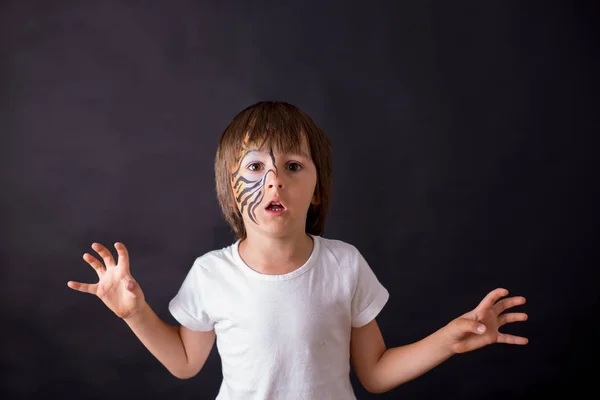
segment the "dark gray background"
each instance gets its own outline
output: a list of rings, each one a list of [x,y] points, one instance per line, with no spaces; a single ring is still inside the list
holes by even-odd
[[[215,349],[198,377],[183,381],[172,377],[97,298],[67,289],[67,280],[96,281],[94,271],[80,258],[94,240],[108,245],[121,240],[129,247],[133,272],[155,312],[174,324],[167,308],[195,257],[233,240],[218,210],[213,181],[213,161],[219,134],[239,110],[259,100],[286,100],[303,108],[327,131],[334,145],[334,199],[324,236],[348,241],[359,248],[392,296],[378,320],[389,348],[418,340],[475,306],[486,293],[499,285],[528,298],[529,321],[506,327],[505,331],[530,337],[528,347],[497,345],[453,358],[421,377],[380,396],[368,395],[352,375],[358,398],[407,399],[512,399],[552,393],[563,396],[594,385],[585,375],[597,370],[598,246],[598,189],[592,136],[598,132],[598,7],[584,2],[348,2],[166,2],[2,1],[0,10],[1,252],[1,398],[82,398],[209,399],[215,397],[221,380],[220,361]]]

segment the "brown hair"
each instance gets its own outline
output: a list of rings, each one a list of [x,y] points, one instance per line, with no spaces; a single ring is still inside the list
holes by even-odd
[[[331,177],[332,163],[331,144],[325,133],[309,116],[294,105],[284,102],[264,101],[249,106],[237,114],[221,135],[215,159],[215,176],[217,196],[224,216],[238,239],[245,239],[247,234],[242,217],[235,203],[230,181],[233,169],[245,142],[260,143],[260,149],[270,149],[283,153],[301,152],[304,143],[308,143],[311,156],[317,170],[317,182],[315,192],[316,204],[311,204],[306,219],[306,232],[315,235],[322,235],[331,197]]]

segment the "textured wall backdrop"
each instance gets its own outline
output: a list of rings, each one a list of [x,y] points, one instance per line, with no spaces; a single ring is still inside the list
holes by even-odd
[[[528,298],[529,321],[505,329],[531,339],[526,347],[497,345],[453,358],[420,378],[379,396],[368,394],[352,376],[358,399],[514,399],[549,393],[566,394],[594,384],[583,377],[584,364],[598,359],[597,321],[598,293],[598,176],[592,167],[597,156],[590,137],[600,129],[597,75],[599,64],[598,6],[580,2],[364,2],[80,1],[13,1],[0,2],[0,226],[1,398],[10,399],[215,398],[221,380],[220,359],[215,349],[198,377],[183,381],[172,377],[97,298],[72,291],[66,285],[67,280],[96,281],[94,271],[80,258],[94,240],[109,245],[120,240],[130,248],[132,271],[157,314],[175,324],[167,308],[196,256],[231,243],[232,237],[218,210],[213,181],[213,161],[219,135],[237,111],[258,100],[285,100],[304,108],[329,134],[334,146],[334,199],[324,236],[348,241],[359,248],[392,296],[378,319],[388,347],[418,340],[475,306],[488,291],[500,285]]]

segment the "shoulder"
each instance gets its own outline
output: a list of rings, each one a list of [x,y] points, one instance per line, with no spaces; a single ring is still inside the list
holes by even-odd
[[[321,249],[320,251],[322,256],[327,258],[331,258],[341,265],[346,265],[355,263],[359,260],[360,254],[359,250],[352,244],[341,240],[321,237],[319,237]]]
[[[209,251],[200,256],[196,257],[190,271],[196,274],[213,274],[234,265],[235,261],[234,243],[226,247]]]

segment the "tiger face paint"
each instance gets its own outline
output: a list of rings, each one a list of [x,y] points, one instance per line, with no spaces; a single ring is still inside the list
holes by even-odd
[[[258,225],[256,210],[263,200],[265,192],[265,185],[269,174],[273,173],[277,174],[277,169],[274,155],[272,149],[268,152],[271,160],[271,167],[262,171],[252,171],[252,165],[260,163],[260,158],[252,154],[260,148],[265,138],[259,138],[258,140],[250,139],[250,132],[248,132],[242,144],[242,149],[235,161],[235,166],[231,176],[231,182],[233,194],[239,211],[243,215],[245,214],[251,221]]]

